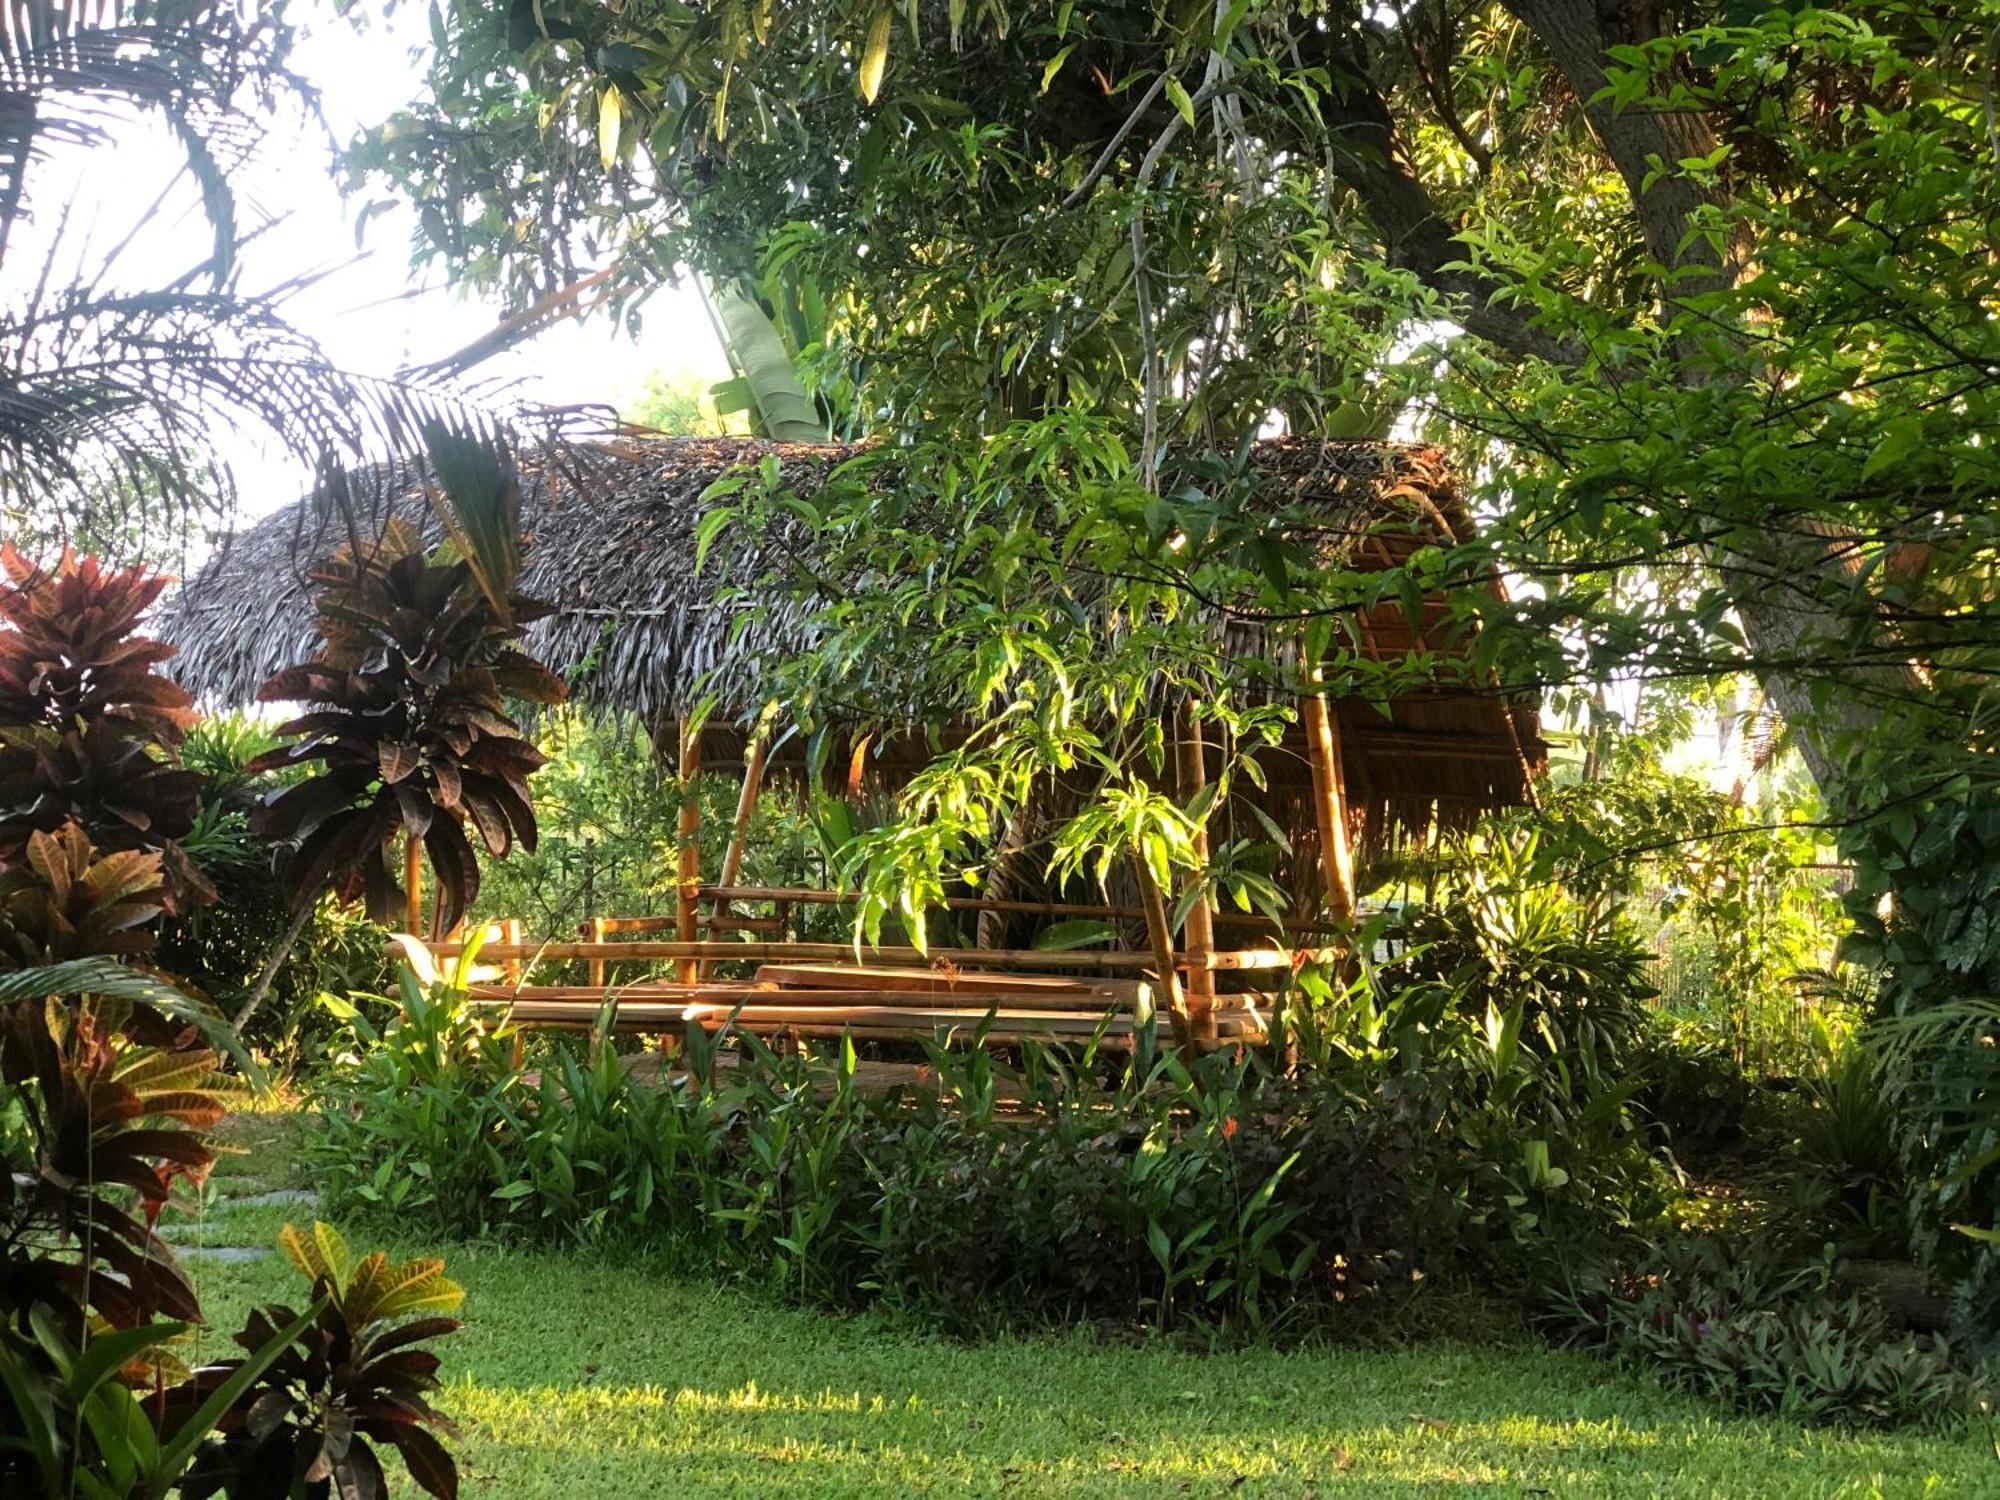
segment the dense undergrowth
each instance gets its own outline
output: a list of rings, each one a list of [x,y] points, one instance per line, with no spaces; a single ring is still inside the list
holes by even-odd
[[[408,976],[389,1010],[346,1007],[355,1046],[319,1084],[320,1127],[307,1156],[335,1214],[391,1217],[408,1233],[560,1245],[643,1246],[673,1266],[727,1277],[809,1306],[879,1309],[911,1325],[971,1337],[1081,1323],[1117,1337],[1165,1334],[1202,1345],[1398,1336],[1477,1325],[1518,1332],[1528,1327],[1658,1369],[1664,1377],[1746,1409],[1856,1424],[1953,1424],[1980,1400],[1979,1382],[1951,1344],[1897,1330],[1870,1296],[1798,1270],[1844,1207],[1833,1187],[1728,1226],[1735,1268],[1719,1273],[1682,1236],[1693,1216],[1671,1119],[1646,1101],[1684,1099],[1691,1079],[1740,1108],[1705,1123],[1754,1153],[1769,1103],[1714,1057],[1676,1043],[1641,1006],[1645,986],[1620,932],[1578,930],[1574,907],[1547,914],[1539,962],[1520,943],[1497,965],[1445,917],[1425,915],[1396,960],[1345,986],[1319,975],[1303,986],[1271,1051],[1184,1058],[1144,1034],[1134,1053],[929,1047],[917,1082],[884,1091],[860,1086],[853,1048],[776,1053],[750,1037],[687,1036],[674,1066],[634,1071],[608,1040],[520,1039],[482,1019],[449,985],[426,992]],[[1823,1134],[1839,1125],[1809,1088],[1791,1103]]]

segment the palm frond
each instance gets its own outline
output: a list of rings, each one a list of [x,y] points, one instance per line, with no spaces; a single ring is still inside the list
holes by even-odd
[[[237,235],[230,177],[257,148],[265,131],[242,104],[253,96],[268,107],[282,95],[316,108],[313,91],[282,64],[291,37],[277,16],[204,0],[178,7],[143,7],[120,0],[68,5],[26,0],[0,11],[0,256],[4,256],[11,230],[29,206],[28,182],[33,165],[55,148],[104,144],[114,123],[139,111],[159,116],[181,142],[188,167],[197,179],[216,238],[212,271],[218,283],[227,276]]]
[[[189,994],[164,977],[107,958],[91,957],[0,972],[0,1005],[23,1000],[101,996],[145,1007],[198,1031],[210,1047],[235,1061],[253,1083],[263,1076],[223,1016],[205,1002]]]

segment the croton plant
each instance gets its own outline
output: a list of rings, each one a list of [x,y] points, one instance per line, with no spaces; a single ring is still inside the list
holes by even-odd
[[[396,1450],[419,1487],[446,1500],[457,1492],[456,1466],[434,1433],[450,1429],[426,1399],[436,1387],[437,1356],[421,1346],[458,1325],[446,1316],[462,1295],[433,1260],[395,1265],[379,1254],[355,1260],[329,1227],[286,1231],[282,1245],[313,1284],[309,1307],[254,1312],[237,1337],[245,1357],[189,1369],[187,1338],[202,1316],[196,1292],[156,1225],[177,1180],[202,1181],[215,1158],[209,1132],[225,1113],[217,1047],[238,1046],[214,1010],[133,961],[145,957],[164,900],[158,853],[96,850],[78,823],[29,834],[20,858],[0,860],[0,1495],[318,1497],[385,1495],[387,1481],[375,1445]]]
[[[545,760],[510,714],[509,700],[554,704],[566,696],[562,680],[515,647],[515,629],[540,613],[528,600],[509,594],[501,612],[466,562],[429,556],[414,529],[398,521],[373,542],[347,547],[314,573],[322,648],[314,660],[276,673],[260,692],[265,701],[307,703],[308,710],[279,728],[293,742],[252,762],[251,772],[317,765],[317,773],[280,791],[259,813],[260,832],[297,843],[287,876],[295,901],[307,902],[329,886],[344,900],[363,899],[371,919],[399,923],[405,897],[397,836],[419,842],[435,876],[432,936],[441,936],[457,923],[479,890],[480,870],[466,827],[498,858],[517,842],[532,851],[537,831],[527,781]]]
[[[139,633],[140,619],[171,579],[142,569],[109,569],[67,550],[52,568],[35,564],[9,544],[0,550],[6,582],[0,585],[0,634],[0,863],[19,862],[33,833],[52,833],[74,821],[99,850],[157,853],[164,877],[162,896],[169,910],[211,898],[212,891],[177,843],[193,826],[203,778],[180,767],[177,751],[196,715],[187,692],[157,670],[174,648]]]

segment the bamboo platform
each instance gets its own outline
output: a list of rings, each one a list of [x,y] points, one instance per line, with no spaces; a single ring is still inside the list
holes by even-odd
[[[1129,1047],[1155,1013],[1151,954],[1042,952],[1038,950],[961,950],[957,955],[980,964],[893,962],[914,950],[875,950],[877,962],[856,963],[851,948],[830,944],[603,940],[545,945],[506,940],[481,946],[478,956],[504,965],[485,968],[468,992],[475,1003],[501,1013],[514,1025],[584,1031],[606,1022],[618,1032],[678,1035],[692,1024],[713,1032],[732,1029],[763,1035],[893,1042],[980,1039],[993,1046],[1039,1040]],[[584,961],[596,975],[613,962],[698,962],[699,967],[755,953],[765,959],[747,981],[642,977],[624,983],[538,984],[520,982],[519,969],[536,956]],[[1204,1040],[1230,1045],[1262,1040],[1270,995],[1252,992],[1204,997]],[[1249,974],[1274,971],[1292,958],[1280,949],[1201,954],[1188,961]],[[405,936],[396,941],[404,955],[418,948],[433,963],[460,955],[463,943],[418,944]],[[1033,965],[1082,971],[1069,973],[1029,972]]]
[[[977,1032],[992,1045],[1028,1041],[1089,1041],[1094,1035],[1109,1045],[1129,1045],[1150,1012],[1145,991],[1130,996],[1090,991],[980,989],[955,995],[887,987],[810,987],[764,983],[657,983],[614,986],[602,992],[586,986],[476,985],[470,992],[475,1002],[504,1012],[512,1023],[540,1028],[586,1030],[598,1025],[609,1005],[609,1025],[615,1031],[674,1034],[693,1024],[713,1032],[728,1027],[763,1034],[866,1040],[925,1040],[940,1036],[966,1038]],[[1262,1039],[1261,996],[1224,996],[1213,1012],[1217,1041],[1244,1042]]]

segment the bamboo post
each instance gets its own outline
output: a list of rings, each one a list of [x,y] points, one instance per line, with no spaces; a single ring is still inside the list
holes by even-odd
[[[1314,806],[1320,836],[1328,914],[1337,922],[1351,918],[1355,905],[1353,861],[1347,833],[1345,785],[1337,730],[1328,700],[1321,693],[1305,697],[1303,707],[1314,790]]]
[[[1168,912],[1161,890],[1143,856],[1134,854],[1133,864],[1146,916],[1146,923],[1159,986],[1158,999],[1164,1002],[1176,1040],[1184,1048],[1192,1045],[1193,1037],[1188,1008],[1181,989]]]
[[[607,979],[607,963],[601,956],[588,960],[587,971],[588,984],[600,990],[605,987]],[[606,922],[602,917],[592,916],[585,925],[585,936],[588,941],[595,944],[604,942],[606,937]]]
[[[744,773],[730,838],[716,884],[726,887],[735,886],[745,855],[750,826],[761,790],[770,742],[769,729],[773,711],[767,708],[752,729]]]
[[[739,876],[746,850],[750,827],[761,790],[768,752],[770,723],[776,707],[771,704],[761,712],[750,732],[743,778],[730,836],[715,884],[725,888],[734,886]],[[727,911],[729,897],[717,897],[717,914]],[[706,977],[706,965],[701,968],[701,977]]]
[[[507,918],[498,923],[498,941],[510,945],[519,945],[521,941],[522,924],[519,918]],[[519,958],[510,958],[504,961],[504,972],[508,983],[518,985],[524,978],[523,963]]]
[[[1215,975],[1207,966],[1207,957],[1214,949],[1213,912],[1205,893],[1190,908],[1186,917],[1184,948],[1193,963],[1188,978],[1188,1008],[1192,1030],[1197,1041],[1213,1041],[1215,1030]],[[1184,805],[1192,802],[1208,786],[1202,731],[1195,714],[1192,698],[1182,704],[1181,731],[1176,741],[1176,766],[1177,792]],[[1198,861],[1197,878],[1206,877],[1209,855],[1206,814],[1197,821],[1192,840]]]
[[[405,913],[406,930],[413,935],[421,935],[422,909],[422,886],[421,841],[413,834],[406,832],[404,853]]]
[[[693,942],[697,935],[700,864],[698,841],[700,814],[695,782],[700,770],[701,747],[699,730],[684,722],[681,728],[679,769],[682,799],[677,823],[679,884],[676,931],[679,942]],[[684,960],[679,967],[681,982],[696,983],[701,969],[697,960]]]

